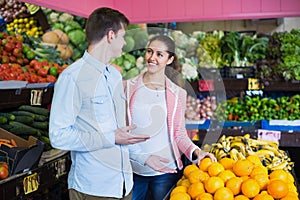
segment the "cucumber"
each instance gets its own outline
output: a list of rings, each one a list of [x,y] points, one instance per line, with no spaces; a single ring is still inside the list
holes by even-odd
[[[49,126],[49,122],[45,121],[47,122],[43,122],[35,121],[31,124],[32,127],[46,131],[48,130]]]
[[[23,115],[16,115],[15,118],[14,122],[15,121],[25,124],[30,125],[34,123],[34,119],[32,117]]]
[[[32,106],[28,105],[22,105],[17,109],[20,110],[26,111],[36,114],[43,115],[47,117],[49,116],[50,112],[49,110],[45,108]]]
[[[2,116],[0,116],[0,124],[6,124],[8,120],[6,117]]]
[[[9,124],[0,124],[0,128],[4,129],[8,131],[12,128],[11,127]]]
[[[48,121],[49,117],[43,115],[35,114],[35,118],[34,119],[35,121],[44,122]]]
[[[15,121],[10,121],[9,124],[11,127],[10,132],[11,132],[17,135],[19,134],[22,135],[26,135],[39,136],[41,135],[40,131],[34,128],[22,123]]]
[[[15,116],[13,114],[9,113],[0,112],[0,116],[4,116],[5,117],[9,120],[10,120],[10,121],[15,119]]]
[[[27,111],[12,111],[8,113],[15,115],[16,116],[29,116],[33,118],[34,119],[35,118],[35,114]]]

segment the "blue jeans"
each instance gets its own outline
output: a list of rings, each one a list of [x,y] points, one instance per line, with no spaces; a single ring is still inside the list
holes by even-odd
[[[136,174],[135,173],[133,177],[134,183],[132,196],[132,200],[163,200],[164,198],[181,177],[183,173],[179,172],[178,173],[172,174],[166,174],[155,176],[141,176]]]

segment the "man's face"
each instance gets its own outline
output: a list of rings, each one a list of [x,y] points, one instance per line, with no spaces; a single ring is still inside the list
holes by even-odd
[[[112,47],[113,57],[120,57],[122,53],[122,49],[125,44],[126,46],[126,42],[124,38],[125,34],[126,33],[123,25],[122,26],[122,27],[118,32],[113,35],[112,43]]]

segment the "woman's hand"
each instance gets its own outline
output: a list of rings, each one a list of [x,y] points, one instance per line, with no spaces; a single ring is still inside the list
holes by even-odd
[[[151,168],[156,171],[164,173],[177,173],[177,171],[164,165],[163,163],[169,163],[169,160],[159,156],[153,155],[152,155],[146,160],[145,164],[149,166]]]
[[[199,166],[200,161],[206,157],[208,157],[214,162],[218,161],[217,160],[214,155],[208,152],[203,151],[199,149],[196,149],[193,153],[194,156],[197,157],[198,163]]]

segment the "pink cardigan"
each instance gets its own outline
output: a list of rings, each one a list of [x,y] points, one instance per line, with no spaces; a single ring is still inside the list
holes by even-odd
[[[175,84],[169,79],[166,76],[166,89],[167,115],[167,123],[169,135],[172,147],[175,157],[178,169],[183,169],[183,164],[181,160],[181,153],[185,154],[187,158],[191,160],[192,152],[199,147],[192,142],[188,136],[186,131],[185,124],[185,116],[186,102],[187,92]],[[125,93],[127,97],[127,102],[129,99],[129,108],[128,119],[131,124],[131,119],[133,106],[136,96],[136,92],[141,85],[143,74],[139,75],[139,76],[126,81],[124,85],[125,89]],[[129,87],[129,90],[126,88]]]

